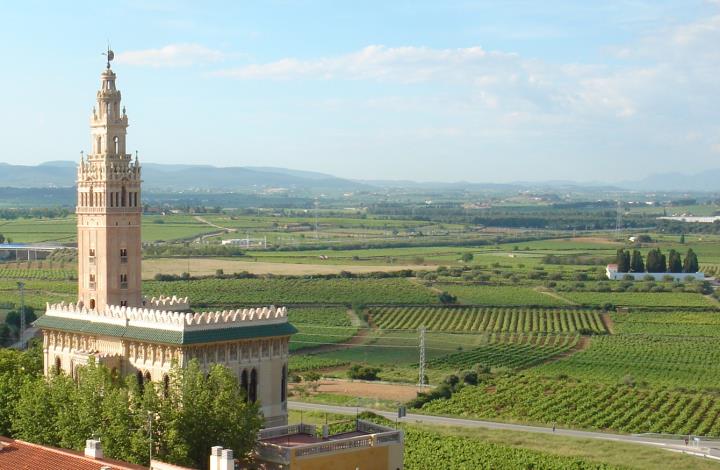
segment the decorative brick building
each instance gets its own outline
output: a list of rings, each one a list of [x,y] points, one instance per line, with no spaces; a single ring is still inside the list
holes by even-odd
[[[92,152],[82,157],[78,169],[77,189],[78,259],[78,303],[47,305],[46,314],[34,323],[43,330],[44,373],[49,374],[54,370],[72,374],[92,356],[119,375],[136,374],[140,382],[165,380],[173,362],[182,367],[195,357],[205,369],[216,363],[223,364],[235,372],[250,401],[259,400],[268,427],[287,423],[287,367],[290,336],[297,331],[288,321],[286,309],[272,306],[248,309],[197,313],[191,311],[187,298],[143,298],[141,288],[141,168],[137,157],[126,153],[127,117],[110,63],[113,51],[108,51],[107,68],[101,73],[101,86],[91,118]]]

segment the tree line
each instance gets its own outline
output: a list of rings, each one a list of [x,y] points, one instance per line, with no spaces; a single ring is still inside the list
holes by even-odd
[[[143,465],[149,465],[151,446],[153,458],[169,463],[206,469],[211,446],[218,445],[232,449],[241,458],[251,451],[262,422],[258,404],[248,403],[241,385],[229,369],[221,365],[214,365],[206,375],[195,359],[185,368],[174,366],[163,383],[141,382],[134,376],[118,377],[106,367],[95,363],[93,359],[85,366],[79,367],[74,378],[60,372],[47,377],[43,376],[40,346],[27,351],[0,350],[0,430],[0,434],[36,443],[82,451],[88,438],[100,439],[107,457]]]
[[[631,251],[623,249],[617,250],[616,260],[617,266],[617,271],[623,273],[641,272],[656,273],[695,273],[699,271],[699,264],[697,256],[692,249],[689,248],[683,260],[679,252],[673,249],[669,250],[667,257],[660,249],[656,248],[649,251],[645,259],[640,251],[636,249]]]

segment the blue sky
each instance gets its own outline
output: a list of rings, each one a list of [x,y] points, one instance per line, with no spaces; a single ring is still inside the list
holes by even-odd
[[[320,171],[351,178],[494,182],[558,179],[619,181],[667,171],[695,172],[720,167],[720,1],[586,1],[300,2],[181,2],[136,0],[107,2],[5,2],[0,8],[0,50],[5,64],[0,75],[0,125],[5,162],[23,164],[75,159],[90,146],[88,121],[103,64],[102,52],[108,38],[117,55],[114,66],[130,120],[128,148],[139,150],[142,162],[213,164],[219,166],[274,166]]]

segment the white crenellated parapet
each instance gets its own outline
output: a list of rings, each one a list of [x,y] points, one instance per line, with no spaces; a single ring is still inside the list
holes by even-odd
[[[46,315],[56,317],[100,323],[158,329],[172,331],[187,331],[206,330],[261,325],[286,323],[288,320],[286,307],[268,307],[206,312],[179,312],[153,308],[140,308],[120,306],[108,306],[101,311],[87,309],[81,302],[76,304],[63,302],[56,304],[47,304]]]
[[[161,297],[143,298],[144,305],[148,308],[160,309],[161,310],[181,311],[190,309],[188,297],[181,298],[174,296],[171,297],[167,296],[159,296]]]

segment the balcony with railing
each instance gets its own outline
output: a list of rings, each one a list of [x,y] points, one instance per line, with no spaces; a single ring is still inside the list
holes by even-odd
[[[393,445],[403,445],[403,432],[395,429],[356,419],[354,429],[332,435],[327,435],[327,427],[324,431],[325,436],[318,436],[316,426],[304,424],[298,424],[266,429],[260,431],[256,449],[257,459],[278,464],[289,465],[293,459],[309,457],[353,450],[361,451],[368,448]]]

